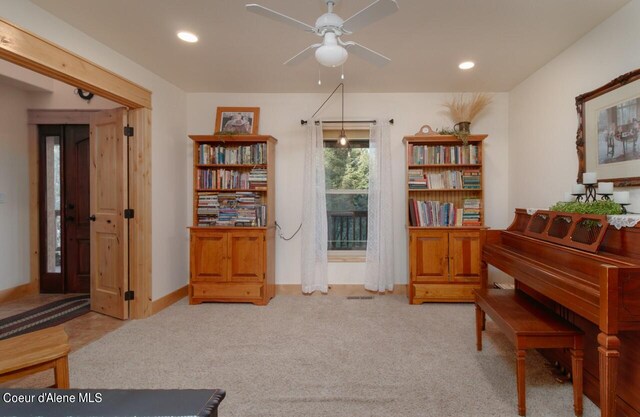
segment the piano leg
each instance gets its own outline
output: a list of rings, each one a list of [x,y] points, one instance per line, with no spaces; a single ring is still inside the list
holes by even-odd
[[[574,411],[576,416],[581,416],[583,413],[583,349],[571,349],[573,389],[574,401]]]
[[[615,417],[616,407],[616,389],[618,365],[620,353],[619,354],[620,341],[617,336],[604,333],[599,333],[598,337],[599,349],[598,347],[599,355],[600,391],[600,408],[602,417]]]
[[[517,382],[518,404],[518,413],[521,417],[526,415],[526,403],[525,368],[525,364],[526,350],[517,350],[517,367],[516,371],[517,375]]]
[[[482,332],[484,329],[485,314],[480,307],[476,304],[476,330],[477,350],[482,352]]]

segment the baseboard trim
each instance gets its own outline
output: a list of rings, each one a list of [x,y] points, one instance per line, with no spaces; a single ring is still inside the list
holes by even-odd
[[[153,315],[166,308],[188,295],[188,286],[186,285],[152,302],[152,315]]]
[[[313,296],[319,295],[338,296],[365,296],[389,294],[400,295],[406,295],[407,284],[395,284],[393,292],[379,293],[371,291],[365,289],[363,285],[359,284],[330,284],[328,293],[324,294],[317,292],[310,295]],[[292,295],[309,296],[302,293],[300,284],[281,284],[276,286],[276,295]]]
[[[27,283],[16,287],[6,289],[0,291],[0,302],[5,302],[12,301],[37,292],[37,286],[31,283]]]

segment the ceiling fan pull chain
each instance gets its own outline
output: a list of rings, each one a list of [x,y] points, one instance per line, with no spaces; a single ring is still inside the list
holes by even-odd
[[[321,69],[322,68],[318,67],[318,84],[319,86],[322,85],[321,78]]]

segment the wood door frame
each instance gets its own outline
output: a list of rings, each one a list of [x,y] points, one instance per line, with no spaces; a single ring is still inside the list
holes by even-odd
[[[0,58],[76,87],[84,89],[134,110],[132,118],[130,110],[130,125],[134,127],[136,133],[129,147],[129,171],[130,205],[135,211],[136,215],[130,229],[130,259],[131,265],[130,290],[135,291],[135,299],[130,302],[130,318],[144,318],[152,315],[151,236],[151,96],[152,92],[49,41],[0,18]],[[31,264],[30,289],[37,291],[39,275],[38,248],[39,239],[37,215],[37,167],[34,172],[34,158],[37,166],[37,123],[29,122],[30,220]],[[70,122],[62,120],[61,124]]]

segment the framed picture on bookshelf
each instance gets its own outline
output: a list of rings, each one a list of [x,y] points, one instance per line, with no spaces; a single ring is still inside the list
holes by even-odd
[[[640,185],[640,106],[640,68],[621,76],[594,90],[576,97],[576,103],[579,121],[576,143],[579,161],[578,181],[581,181],[584,171],[597,172],[598,179],[612,181],[616,187],[633,186]]]
[[[218,107],[217,110],[214,133],[244,134],[257,135],[258,133],[260,108],[256,107]]]

